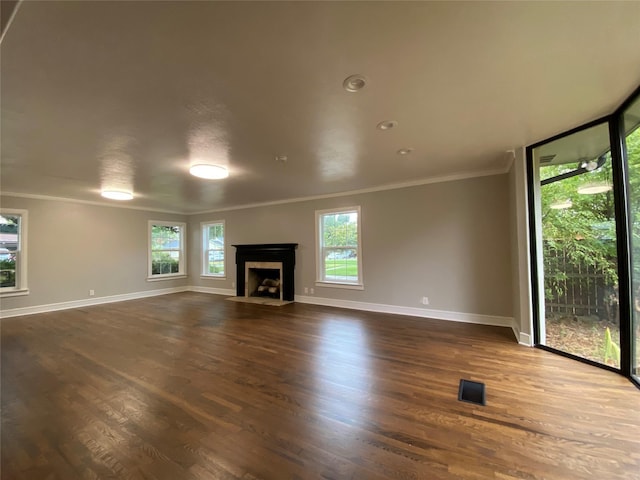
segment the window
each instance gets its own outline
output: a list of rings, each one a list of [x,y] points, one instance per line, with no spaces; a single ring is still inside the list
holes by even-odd
[[[640,88],[612,114],[527,147],[527,165],[534,336],[536,346],[597,366],[622,373],[639,387],[640,327],[640,131]]]
[[[623,117],[624,152],[628,169],[628,201],[631,218],[630,224],[631,270],[631,285],[633,298],[631,318],[631,375],[640,383],[640,97],[638,97],[624,110]]]
[[[352,207],[344,209],[334,210],[316,211],[316,222],[318,230],[317,239],[317,278],[319,283],[327,283],[348,288],[362,288],[362,261],[360,243],[360,207]]]
[[[27,235],[27,210],[12,210],[4,209],[0,211],[0,295],[5,296],[24,295],[28,294],[27,283],[27,270],[26,266],[27,258]]]
[[[149,228],[150,247],[149,270],[149,278],[157,278],[181,276],[186,275],[186,261],[184,235],[186,227],[184,223],[163,222],[157,221],[149,221]]]
[[[203,235],[202,242],[203,257],[202,272],[203,276],[225,277],[225,251],[224,232],[225,228],[224,221],[216,221],[214,222],[205,222],[201,223],[202,235]]]
[[[619,270],[617,224],[620,220],[616,213],[612,180],[613,174],[609,125],[604,121],[537,146],[531,150],[539,180],[536,189],[539,208],[539,236],[536,240],[541,263],[540,276],[541,283],[538,327],[536,332],[538,344],[571,355],[620,369]]]

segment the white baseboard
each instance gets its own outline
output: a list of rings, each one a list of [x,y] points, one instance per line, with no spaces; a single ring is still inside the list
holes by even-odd
[[[0,311],[0,319],[18,316],[35,314],[68,309],[110,303],[138,299],[155,296],[188,291],[190,287],[176,287],[172,288],[168,288],[145,291],[101,297],[97,297],[86,299],[27,307],[4,310]]]
[[[198,286],[189,286],[188,289],[190,291],[202,293],[206,293],[219,295],[232,296],[236,295],[236,289],[228,289],[208,287]]]
[[[530,346],[530,336],[518,331],[519,327],[513,318],[509,317],[447,311],[373,303],[296,295],[294,301],[302,303],[393,314],[477,324],[508,327],[512,328],[519,343]],[[235,289],[230,289],[195,286],[180,287],[160,289],[117,295],[78,300],[51,304],[5,310],[0,311],[0,319],[25,315],[117,302],[188,291],[228,296],[234,296],[236,293]]]
[[[519,343],[526,346],[533,346],[532,339],[530,335],[522,332],[520,332],[519,339]]]
[[[301,296],[295,295],[296,302],[368,311],[405,315],[434,319],[479,324],[497,326],[511,327],[514,319],[510,317],[493,316],[487,315],[437,310],[382,304],[334,299],[319,297]]]
[[[533,346],[531,342],[532,340],[530,335],[526,333],[520,331],[520,326],[517,321],[513,319],[511,327],[516,338],[519,344],[527,346]]]

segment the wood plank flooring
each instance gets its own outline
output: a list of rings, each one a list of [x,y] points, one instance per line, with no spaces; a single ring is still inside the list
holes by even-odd
[[[626,479],[640,479],[640,391],[623,377],[543,351],[517,345],[508,329],[297,304],[275,307],[230,302],[219,296],[195,293],[180,294],[7,319],[1,321],[2,479],[246,479],[430,479]],[[460,378],[486,383],[487,407],[456,401]]]

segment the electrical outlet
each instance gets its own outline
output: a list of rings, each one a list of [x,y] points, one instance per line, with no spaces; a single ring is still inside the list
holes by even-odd
[[[309,293],[309,289],[308,287],[304,287],[304,293],[307,294]]]
[[[314,293],[314,288],[310,288],[309,291],[309,292],[312,296]]]
[[[89,291],[89,296],[94,296],[95,294],[95,290],[91,289]]]
[[[425,296],[423,298],[422,296],[421,303],[424,305],[429,305],[429,298]]]

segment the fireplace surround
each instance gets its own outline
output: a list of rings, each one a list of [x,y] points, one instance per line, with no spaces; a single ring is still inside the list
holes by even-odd
[[[261,264],[270,264],[269,268],[273,268],[273,264],[281,264],[280,277],[280,299],[286,301],[293,301],[295,293],[294,289],[295,251],[298,247],[298,243],[286,243],[282,244],[261,244],[233,245],[236,249],[236,264],[237,268],[236,281],[236,296],[243,297],[251,295],[249,291],[248,284],[249,279],[247,274],[248,268],[253,268],[252,265]]]

